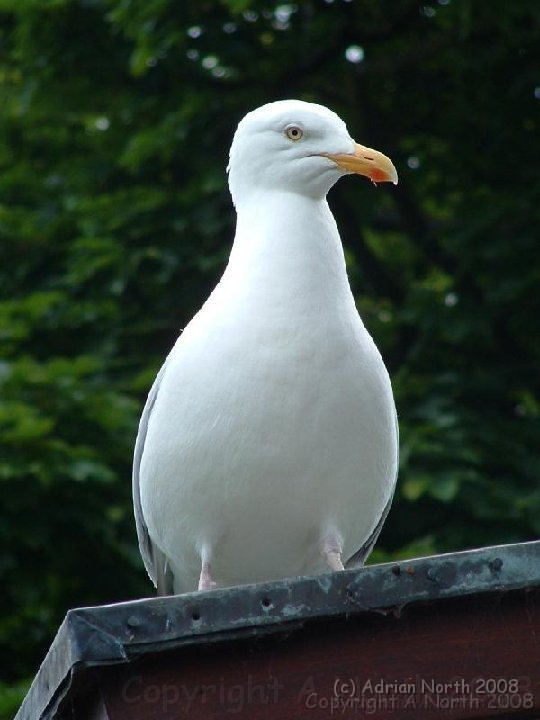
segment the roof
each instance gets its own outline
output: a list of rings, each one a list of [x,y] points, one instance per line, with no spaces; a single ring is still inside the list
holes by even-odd
[[[68,612],[51,646],[17,715],[16,720],[60,718],[59,708],[74,690],[77,681],[90,668],[127,664],[143,656],[189,645],[214,643],[282,632],[284,628],[293,629],[316,619],[348,617],[372,613],[395,614],[404,608],[428,602],[436,603],[449,598],[477,596],[540,587],[540,540],[521,544],[497,546],[424,558],[376,565],[333,573],[161,598],[145,599],[97,607],[75,609]]]

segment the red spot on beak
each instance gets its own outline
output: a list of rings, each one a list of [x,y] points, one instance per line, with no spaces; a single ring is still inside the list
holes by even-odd
[[[370,175],[370,178],[374,183],[387,181],[388,177],[387,174],[375,167]]]

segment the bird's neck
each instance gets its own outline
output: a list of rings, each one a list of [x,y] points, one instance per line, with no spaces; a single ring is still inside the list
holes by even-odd
[[[291,193],[276,192],[257,197],[252,195],[248,201],[237,206],[238,219],[235,239],[228,265],[220,284],[227,292],[268,303],[290,307],[294,305],[299,309],[303,305],[316,311],[314,304],[326,307],[353,303],[347,276],[343,251],[335,221],[325,199],[315,199]]]

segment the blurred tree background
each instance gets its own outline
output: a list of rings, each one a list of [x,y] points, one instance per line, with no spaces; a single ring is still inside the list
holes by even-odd
[[[400,186],[375,188],[358,178],[342,181],[329,197],[346,247],[349,272],[360,311],[387,361],[393,380],[401,427],[401,472],[398,495],[373,560],[532,539],[540,531],[540,331],[540,181],[540,17],[537,0],[430,0],[310,0],[290,4],[253,0],[0,0],[0,437],[0,583],[0,716],[10,717],[68,608],[152,595],[136,546],[130,494],[131,455],[139,415],[152,379],[179,332],[202,303],[223,271],[236,222],[226,186],[227,153],[235,126],[245,112],[270,100],[295,97],[327,104],[345,119],[353,137],[392,156],[400,175]]]

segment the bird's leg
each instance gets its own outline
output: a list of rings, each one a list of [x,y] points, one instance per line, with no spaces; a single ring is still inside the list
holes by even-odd
[[[203,550],[201,554],[201,569],[198,586],[198,591],[211,590],[217,588],[217,583],[212,579],[211,566],[209,558],[209,554],[207,550]]]
[[[199,579],[198,588],[199,591],[209,590],[217,588],[217,583],[212,579],[211,572],[211,568],[209,562],[203,562]]]
[[[321,554],[331,571],[335,571],[344,570],[344,566],[342,560],[342,548],[341,543],[336,535],[332,534],[325,537],[321,543]]]

